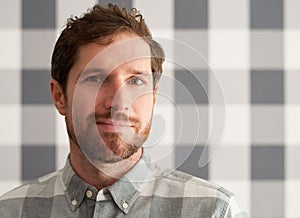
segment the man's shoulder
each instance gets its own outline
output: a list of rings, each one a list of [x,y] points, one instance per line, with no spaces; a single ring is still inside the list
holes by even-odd
[[[197,215],[205,217],[247,217],[246,213],[240,209],[233,194],[229,191],[221,186],[210,181],[205,180],[183,172],[175,170],[164,170],[151,184],[142,195],[151,196],[153,200],[159,202],[158,205],[168,205],[170,201],[175,204],[180,205],[181,209],[181,213],[183,217],[188,217]]]
[[[56,196],[64,194],[64,186],[60,176],[62,175],[61,171],[56,171],[51,173],[34,180],[15,188],[0,196],[0,217],[20,217],[24,214],[36,214],[33,212],[37,212],[45,210],[48,208],[47,203],[51,202]]]
[[[228,202],[233,195],[234,194],[223,187],[217,184],[212,182],[192,175],[176,170],[164,170],[160,175],[156,183],[156,186],[168,187],[170,191],[171,190],[178,190],[178,195],[184,198],[190,198],[188,197],[197,198],[218,198]],[[169,194],[173,195],[177,193],[171,192],[173,193],[165,193],[166,195]],[[168,190],[167,188],[163,190]]]
[[[53,196],[57,191],[58,193],[60,185],[58,185],[58,180],[60,179],[61,175],[61,171],[56,171],[36,179],[28,182],[5,193],[1,196],[0,197],[0,207],[3,202],[8,201],[19,201],[21,202],[24,198],[33,197],[38,197],[45,198]]]

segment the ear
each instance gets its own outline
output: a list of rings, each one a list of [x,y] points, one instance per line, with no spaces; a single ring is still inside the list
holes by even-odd
[[[155,106],[156,102],[156,96],[158,88],[158,86],[157,84],[154,88],[153,95],[153,103]]]
[[[50,82],[50,92],[52,100],[56,108],[61,115],[65,115],[66,109],[66,99],[63,92],[62,88],[58,82],[57,80],[51,79]]]

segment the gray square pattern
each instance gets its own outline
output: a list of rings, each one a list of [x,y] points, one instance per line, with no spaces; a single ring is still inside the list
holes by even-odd
[[[282,104],[284,101],[284,75],[282,70],[253,70],[251,73],[251,102],[254,104]]]
[[[194,71],[194,73],[190,72],[186,70],[185,71],[181,70],[176,70],[175,73],[176,84],[175,87],[175,99],[176,103],[183,104],[207,104],[208,102],[208,93],[205,92],[208,90],[208,72],[199,70],[200,71]]]
[[[52,104],[52,102],[49,91],[49,85],[50,75],[49,71],[41,70],[24,70],[22,73],[22,103],[25,104]]]
[[[283,0],[251,0],[250,2],[251,8],[250,13],[251,11],[251,28],[260,29],[264,28],[265,29],[278,29],[283,28]]]
[[[190,0],[184,0],[186,1],[179,0],[175,0],[175,28],[179,28],[177,29],[184,28],[182,29],[189,28],[207,28],[208,26],[208,0],[196,0],[198,1]]]
[[[283,146],[268,146],[252,145],[251,150],[251,158],[252,162],[251,163],[251,178],[255,180],[283,180],[284,178],[284,150]]]
[[[98,0],[99,4],[103,5],[104,6],[108,5],[110,3],[118,5],[119,7],[132,8],[132,0]]]
[[[55,170],[55,146],[51,145],[36,146],[28,145],[23,145],[22,148],[22,180],[25,181],[34,179],[43,175],[46,173],[49,173]]]
[[[177,167],[177,169],[191,174],[195,176],[200,177],[206,179],[210,178],[209,177],[208,165],[201,167],[199,165],[199,161],[203,151],[204,147],[199,145],[193,146],[182,146],[178,145],[175,149],[175,163]]]
[[[55,13],[56,1],[54,0],[22,0],[22,27],[25,28],[55,28],[56,23],[55,22],[56,15]]]

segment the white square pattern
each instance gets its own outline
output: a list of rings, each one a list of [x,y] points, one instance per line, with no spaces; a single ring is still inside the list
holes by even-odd
[[[19,70],[21,65],[21,31],[18,29],[12,29],[8,30],[2,29],[0,31],[0,60],[0,69],[13,70]]]
[[[12,145],[21,145],[21,106],[19,105],[1,105],[0,110],[0,121],[1,119],[0,126],[0,130],[1,134],[0,141],[0,148],[2,144],[3,145],[6,146],[11,144]]]
[[[224,70],[228,69],[235,70],[247,70],[249,67],[249,30],[209,30],[209,63],[211,64],[212,68],[217,70],[220,69]]]

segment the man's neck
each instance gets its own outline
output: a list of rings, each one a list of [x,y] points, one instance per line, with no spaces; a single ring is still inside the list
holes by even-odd
[[[78,176],[82,179],[87,183],[95,187],[99,190],[111,185],[118,180],[132,168],[140,159],[142,155],[142,147],[140,147],[138,151],[129,158],[115,163],[108,163],[110,164],[102,163],[92,163],[87,159],[78,146],[71,144],[70,149],[71,147],[70,156],[70,162],[72,167]]]

